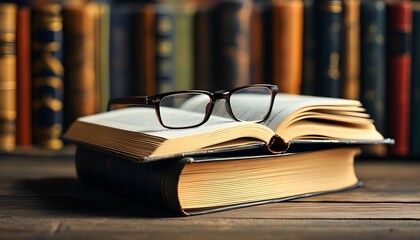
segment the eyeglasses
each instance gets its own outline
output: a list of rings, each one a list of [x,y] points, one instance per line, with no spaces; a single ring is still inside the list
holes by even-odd
[[[154,107],[159,123],[166,128],[173,129],[193,128],[201,125],[208,121],[213,110],[217,99],[225,100],[226,113],[232,118],[237,121],[256,122],[261,122],[267,119],[271,112],[275,96],[278,92],[278,88],[276,85],[264,84],[255,84],[241,87],[228,91],[218,91],[212,92],[200,90],[175,91],[146,97],[142,96],[137,96],[111,99],[108,103],[108,110],[111,110],[115,105],[134,106],[147,106]]]

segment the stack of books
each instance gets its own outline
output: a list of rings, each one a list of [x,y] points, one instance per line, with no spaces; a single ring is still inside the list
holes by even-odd
[[[360,152],[361,145],[382,144],[392,144],[393,140],[384,138],[376,129],[373,122],[359,101],[333,98],[283,94],[277,94],[270,114],[266,120],[260,123],[238,121],[214,114],[202,126],[182,129],[171,129],[162,126],[153,108],[141,107],[124,108],[79,118],[72,124],[64,135],[65,139],[77,144],[76,167],[79,178],[85,182],[136,198],[141,202],[182,215],[193,215],[281,201],[347,190],[362,185],[354,170],[354,159]],[[248,108],[245,103],[234,108]],[[186,116],[180,121],[187,121],[190,119]],[[186,111],[179,108],[179,114]]]

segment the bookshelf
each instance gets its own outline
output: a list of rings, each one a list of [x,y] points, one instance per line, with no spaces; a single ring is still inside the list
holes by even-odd
[[[155,93],[187,88],[210,89],[229,88],[252,83],[277,83],[283,92],[359,99],[365,106],[383,135],[396,139],[397,145],[390,153],[395,156],[416,156],[420,154],[420,128],[415,124],[419,118],[418,101],[418,47],[411,44],[419,40],[419,4],[415,1],[402,1],[392,4],[381,0],[371,1],[359,0],[243,1],[215,1],[211,3],[196,1],[159,1],[155,3],[134,1],[62,1],[46,4],[53,1],[31,1],[26,5],[0,2],[0,148],[2,152],[20,152],[29,146],[46,149],[62,149],[60,135],[75,118],[103,111],[109,98],[133,95],[151,95]],[[404,26],[392,25],[402,19],[406,22]],[[405,84],[395,81],[404,75]],[[41,42],[47,38],[51,42]]]

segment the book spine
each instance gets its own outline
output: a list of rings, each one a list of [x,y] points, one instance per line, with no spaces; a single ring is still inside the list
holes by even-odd
[[[84,182],[126,196],[135,198],[141,203],[161,209],[168,210],[178,214],[185,214],[180,208],[177,193],[177,179],[185,163],[179,163],[180,161],[173,159],[143,163],[136,162],[123,156],[100,151],[79,145],[76,150],[75,161],[77,176]]]
[[[341,0],[320,0],[315,2],[314,8],[315,14],[315,56],[316,61],[315,70],[315,83],[316,87],[315,94],[320,96],[333,97],[342,97],[342,88],[341,63],[342,52],[341,48],[342,24],[342,13],[343,5]]]
[[[16,103],[16,22],[17,6],[14,4],[0,3],[0,151],[11,151],[15,148],[16,142],[16,110],[17,112]]]
[[[395,139],[396,143],[390,150],[391,155],[406,156],[409,152],[409,131],[410,89],[411,45],[412,23],[412,9],[410,1],[399,1],[397,2],[387,2],[387,58],[387,97],[389,109],[388,114],[388,136]]]
[[[97,82],[95,64],[95,47],[97,43],[95,43],[95,26],[96,10],[94,5],[90,4],[85,6],[67,7],[63,9],[64,60],[63,58],[65,71],[64,80],[64,87],[65,91],[64,106],[65,119],[64,128],[65,130],[76,118],[93,114],[99,111],[99,101],[97,89]]]
[[[386,21],[385,2],[381,0],[375,1],[362,1],[360,7],[361,39],[360,46],[361,50],[360,63],[360,89],[361,87],[360,99],[363,105],[371,116],[375,123],[375,125],[379,132],[385,134],[386,118],[386,110],[385,106],[386,98],[385,53],[385,35]]]
[[[103,112],[107,110],[107,104],[110,97],[109,65],[110,64],[109,53],[109,42],[110,34],[109,36],[110,24],[110,9],[109,4],[105,3],[95,3],[97,7],[96,28],[95,32],[96,52],[95,56],[96,70],[96,81],[98,85],[99,111]]]
[[[301,89],[302,58],[303,36],[303,2],[299,0],[286,1],[282,0],[275,0],[273,3],[273,63],[273,83],[279,86],[279,91],[284,93],[299,94]]]
[[[411,108],[410,127],[411,131],[410,146],[410,154],[414,156],[420,156],[420,127],[418,123],[420,122],[420,64],[420,46],[414,43],[420,43],[420,2],[413,2],[413,21],[412,43],[413,41],[412,50],[412,57],[411,80]]]
[[[251,35],[250,44],[251,48],[250,57],[250,65],[251,83],[255,84],[264,82],[264,74],[263,67],[265,62],[264,55],[263,46],[264,38],[264,7],[260,4],[254,4],[252,9],[251,18]]]
[[[155,10],[153,4],[146,4],[141,7],[138,20],[139,24],[139,46],[143,46],[139,50],[138,56],[139,60],[139,86],[138,90],[140,95],[151,95],[156,94],[156,74],[155,67],[156,69],[155,61],[156,57],[155,36]]]
[[[137,40],[137,21],[139,13],[139,6],[130,4],[112,4],[110,10],[110,42],[109,51],[110,63],[109,68],[110,94],[110,98],[124,97],[128,96],[137,95],[137,83],[139,80],[137,75],[138,71],[137,58],[137,49],[139,48]]]
[[[216,5],[216,20],[217,30],[216,34],[217,42],[216,48],[217,54],[216,59],[217,63],[216,70],[217,74],[214,79],[217,89],[229,89],[249,84],[251,83],[250,70],[251,55],[250,53],[251,15],[252,5],[250,1],[226,0],[228,1],[221,1],[217,7]]]
[[[342,66],[343,84],[343,97],[349,99],[359,100],[360,98],[360,28],[360,0],[344,0],[343,3],[343,62]]]
[[[215,8],[208,6],[202,6],[198,7],[197,11],[194,16],[194,31],[193,35],[194,49],[194,88],[201,89],[206,89],[208,90],[215,89],[215,81],[214,83],[215,75],[215,45],[216,41],[215,36]]]
[[[20,6],[17,10],[16,35],[16,49],[17,71],[16,75],[17,79],[17,116],[16,143],[20,146],[27,146],[32,144],[31,110],[32,112],[31,103],[31,73],[30,38],[30,17],[31,15],[29,6]]]
[[[174,26],[175,22],[173,9],[167,6],[161,5],[157,4],[159,5],[155,5],[155,66],[156,86],[157,92],[161,93],[171,91],[173,91],[175,87],[174,82],[174,33]]]
[[[64,70],[62,62],[63,58],[62,53],[63,33],[62,8],[60,5],[53,4],[35,8],[32,10],[32,82],[33,90],[32,94],[33,102],[33,135],[35,144],[44,147],[54,149],[58,149],[62,147],[62,142],[60,138],[63,127],[63,78]]]
[[[303,0],[303,31],[302,68],[301,93],[305,95],[315,95],[315,82],[314,75],[315,69],[314,53],[315,49],[314,36],[314,0]]]
[[[193,74],[193,58],[194,54],[193,39],[193,18],[195,10],[195,7],[191,5],[184,5],[182,6],[175,6],[175,30],[174,40],[175,44],[174,57],[174,81],[176,90],[181,90],[192,89],[194,85]]]

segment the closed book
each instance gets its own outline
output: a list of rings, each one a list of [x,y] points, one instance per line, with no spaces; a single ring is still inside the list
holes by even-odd
[[[295,154],[282,155],[240,156],[232,154],[218,155],[207,155],[163,160],[146,163],[141,163],[121,155],[99,150],[82,145],[78,145],[76,155],[76,170],[81,181],[108,190],[137,199],[139,203],[182,216],[208,213],[238,208],[278,202],[340,191],[348,190],[360,185],[354,170],[354,159],[358,152],[358,148],[342,148]]]
[[[196,7],[192,5],[185,4],[183,5],[175,5],[174,8],[174,53],[174,82],[176,90],[184,90],[194,88],[193,69],[194,60],[193,62],[194,53],[193,36],[193,32],[194,16]]]
[[[216,89],[215,81],[216,73],[215,69],[216,63],[216,55],[215,51],[216,47],[215,20],[215,8],[212,6],[199,6],[194,16],[194,31],[193,35],[194,55],[194,88],[201,89]]]
[[[273,46],[273,77],[272,82],[279,86],[279,91],[281,92],[295,94],[300,94],[301,90],[302,59],[303,25],[303,2],[300,0],[276,0],[272,2],[273,11],[272,16]]]
[[[31,9],[26,6],[19,6],[17,10],[16,31],[16,52],[17,70],[16,74],[17,80],[17,109],[16,142],[18,146],[27,146],[32,144],[32,130],[31,113],[32,109],[31,104],[32,101],[31,96],[32,85],[31,87],[31,36],[30,23]]]
[[[342,68],[343,90],[343,97],[350,99],[360,99],[360,0],[343,0],[343,46],[342,51],[343,55]]]
[[[420,110],[418,106],[420,106],[420,46],[417,44],[412,44],[412,57],[411,80],[411,101],[410,134],[410,154],[414,156],[420,156],[420,128],[417,123],[420,122]],[[420,2],[413,2],[413,23],[412,42],[416,43],[420,41]]]
[[[360,29],[361,39],[360,46],[361,50],[360,61],[360,99],[371,116],[374,121],[377,128],[381,133],[385,133],[386,125],[386,74],[386,63],[385,59],[386,53],[385,37],[386,25],[386,12],[385,3],[383,0],[371,1],[361,1],[360,10]]]
[[[155,26],[155,8],[153,4],[145,4],[140,7],[138,18],[138,46],[142,46],[137,49],[138,53],[138,68],[139,80],[137,90],[137,94],[142,95],[151,95],[156,94],[156,60],[155,62],[156,57]]]
[[[11,151],[15,148],[16,142],[16,115],[17,114],[16,99],[16,25],[17,5],[10,3],[0,3],[0,150],[5,151]]]
[[[95,52],[97,43],[95,40],[97,9],[95,5],[92,3],[87,5],[70,7],[71,6],[64,7],[63,12],[64,46],[64,57],[63,61],[65,69],[64,80],[65,97],[64,102],[65,123],[64,130],[72,122],[79,117],[93,114],[99,112],[99,85],[97,77],[95,57]]]
[[[128,3],[122,4],[115,3],[110,6],[110,29],[109,56],[110,60],[109,64],[110,98],[123,97],[128,96],[137,95],[138,69],[138,54],[137,49],[139,48],[138,37],[138,20],[140,5]]]
[[[249,1],[227,0],[225,1],[221,1],[216,7],[216,48],[213,50],[216,51],[216,62],[217,64],[215,70],[218,74],[216,74],[214,79],[216,89],[229,89],[249,84],[251,83],[250,70],[251,56],[250,51],[252,3]]]
[[[37,7],[32,10],[32,35],[31,39],[32,43],[32,78],[33,120],[33,133],[34,143],[39,146],[54,149],[58,149],[62,147],[61,135],[63,127],[63,93],[64,89],[63,84],[64,71],[63,64],[63,31],[62,6],[55,4],[50,4]]]
[[[314,0],[303,0],[303,29],[302,68],[301,93],[305,95],[315,95],[315,56],[314,58],[315,45],[314,32],[315,34],[314,15]]]
[[[409,153],[409,137],[410,103],[411,45],[412,23],[412,9],[410,1],[391,1],[387,3],[387,63],[387,99],[388,113],[387,117],[388,121],[388,135],[396,139],[396,144],[391,148],[390,153],[394,155],[404,156]]]
[[[174,78],[174,52],[175,44],[174,40],[175,28],[174,9],[168,6],[161,4],[157,4],[154,6],[155,10],[155,73],[156,81],[155,85],[158,93],[173,91],[175,87]]]
[[[315,83],[316,87],[315,94],[320,96],[335,97],[342,97],[342,75],[341,71],[342,51],[342,24],[343,4],[341,0],[320,0],[314,2],[315,26],[315,60]]]
[[[360,90],[360,100],[364,105],[374,121],[379,132],[385,134],[386,126],[386,77],[385,73],[386,69],[386,63],[385,58],[386,54],[385,49],[386,20],[385,1],[381,0],[372,1],[368,0],[364,0],[360,2]],[[364,154],[368,155],[383,156],[387,154],[387,148],[381,144],[364,149]]]

